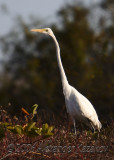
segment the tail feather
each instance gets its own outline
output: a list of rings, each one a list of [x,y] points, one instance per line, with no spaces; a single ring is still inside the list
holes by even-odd
[[[99,120],[95,123],[92,122],[92,124],[96,130],[97,129],[100,133],[100,129],[102,128],[102,125],[100,121]]]
[[[100,121],[98,121],[98,130],[100,133],[100,129],[102,128],[102,125]]]

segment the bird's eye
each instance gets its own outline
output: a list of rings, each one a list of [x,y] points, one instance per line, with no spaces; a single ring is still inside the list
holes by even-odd
[[[44,31],[48,32],[48,29],[47,29]]]

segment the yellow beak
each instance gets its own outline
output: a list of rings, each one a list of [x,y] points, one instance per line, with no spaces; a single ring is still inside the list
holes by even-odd
[[[29,31],[36,32],[41,32],[41,33],[45,31],[45,29],[32,29]]]

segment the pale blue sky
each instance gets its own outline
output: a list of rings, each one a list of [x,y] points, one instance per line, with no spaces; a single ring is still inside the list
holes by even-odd
[[[30,15],[35,15],[37,17],[44,19],[47,17],[50,17],[50,20],[48,21],[53,21],[55,18],[56,13],[61,7],[65,5],[66,2],[68,2],[68,0],[39,0],[24,0],[20,1],[12,0],[0,0],[0,6],[6,5],[8,9],[8,14],[5,14],[1,8],[1,6],[0,9],[0,36],[2,33],[2,35],[10,29],[14,23],[15,17],[15,16],[20,15],[25,19],[27,20]]]
[[[56,21],[56,14],[59,9],[64,6],[65,6],[66,3],[77,2],[77,1],[82,2],[80,1],[86,2],[86,5],[94,4],[99,2],[102,0],[44,0],[24,0],[20,1],[16,0],[0,0],[0,35],[2,35],[7,34],[15,23],[15,18],[17,15],[21,15],[27,22],[29,16],[32,15],[36,15],[34,16],[46,20],[44,19],[48,18],[48,22],[47,20],[46,23],[49,22]],[[8,13],[6,15],[5,13],[2,6],[4,6],[6,5],[8,9]]]
[[[21,0],[23,1],[15,0],[0,0],[0,37],[3,36],[9,32],[14,26],[17,22],[14,21],[16,21],[16,17],[17,15],[21,15],[24,20],[28,22],[29,21],[29,17],[32,15],[39,19],[44,20],[44,26],[47,27],[50,22],[57,22],[57,20],[56,13],[68,3],[78,3],[83,2],[84,5],[91,8],[91,16],[95,14],[93,17],[96,17],[96,21],[95,19],[91,18],[91,24],[92,23],[94,27],[96,27],[98,16],[96,16],[97,15],[99,14],[100,16],[101,9],[94,7],[103,0],[44,0]],[[0,61],[1,61],[6,58],[4,54],[3,55],[0,47]],[[104,12],[101,13],[105,16]],[[7,11],[5,14],[5,10]],[[1,70],[1,65],[0,68]],[[5,7],[6,5],[6,9]],[[92,20],[93,19],[93,22]]]

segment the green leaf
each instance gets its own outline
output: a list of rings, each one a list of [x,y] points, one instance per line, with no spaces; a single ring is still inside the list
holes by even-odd
[[[48,133],[44,135],[43,134],[43,138],[47,138],[53,135],[53,133]]]
[[[33,137],[41,135],[41,129],[43,128],[39,128],[35,127],[33,128],[29,131],[25,131],[27,132],[25,134],[30,137]]]
[[[34,131],[39,135],[43,134],[42,133],[42,128],[38,128]]]
[[[49,133],[47,133],[43,135],[43,138],[47,138],[53,135],[53,133],[51,132]]]
[[[36,122],[29,122],[25,128],[24,129],[25,133],[27,131],[31,131],[31,129],[35,127]]]
[[[11,125],[11,122],[10,124],[6,122],[4,123],[0,123],[0,125],[4,126],[2,127],[8,127],[6,126]]]
[[[19,134],[23,134],[23,129],[21,125],[16,125],[14,128],[18,135]]]
[[[37,110],[36,112],[38,105],[36,104],[32,106],[30,111],[33,115],[37,114]]]
[[[12,133],[17,134],[23,134],[23,129],[21,125],[17,125],[15,126],[9,126],[6,128],[12,132]]]
[[[12,133],[16,134],[17,133],[14,126],[9,126],[6,128],[12,132]]]
[[[55,127],[51,126],[48,128],[48,133],[51,133],[54,128]]]
[[[49,127],[47,123],[45,124],[43,124],[42,128],[42,132],[43,138],[48,138],[48,137],[53,135],[52,131],[54,127],[52,126]]]
[[[48,124],[46,123],[47,124],[43,124],[42,129],[42,134],[44,134],[48,132]]]

